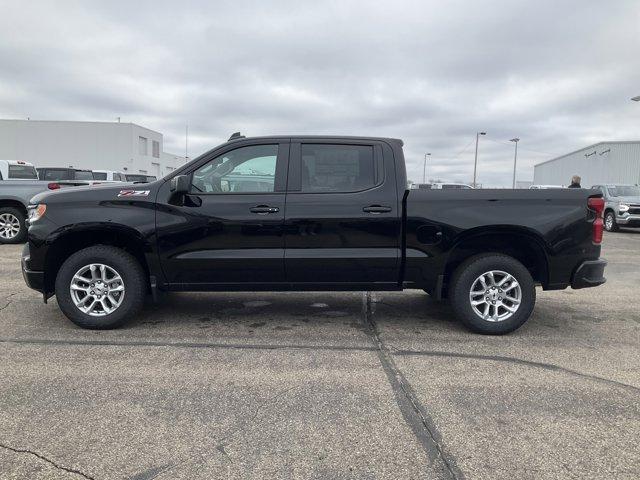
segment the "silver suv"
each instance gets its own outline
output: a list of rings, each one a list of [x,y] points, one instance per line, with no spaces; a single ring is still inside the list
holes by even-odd
[[[616,231],[619,226],[630,227],[640,227],[640,187],[636,185],[626,185],[622,184],[614,185],[611,184],[607,185],[594,185],[592,188],[601,190],[605,198],[604,224],[606,231]]]

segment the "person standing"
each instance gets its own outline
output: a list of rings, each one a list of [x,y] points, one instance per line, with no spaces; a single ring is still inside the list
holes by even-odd
[[[581,185],[581,177],[577,175],[574,175],[571,180],[571,183],[569,187],[567,188],[582,188]]]

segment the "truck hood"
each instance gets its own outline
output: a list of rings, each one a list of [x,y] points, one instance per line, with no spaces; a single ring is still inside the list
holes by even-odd
[[[612,197],[611,200],[619,203],[630,204],[640,204],[640,196],[623,196],[619,197]]]
[[[147,200],[155,198],[155,193],[162,182],[158,181],[153,183],[143,184],[117,183],[88,186],[68,187],[57,190],[43,192],[36,195],[31,199],[30,203],[33,204],[43,203],[48,204],[53,204],[75,202],[96,202],[122,200],[126,199]]]

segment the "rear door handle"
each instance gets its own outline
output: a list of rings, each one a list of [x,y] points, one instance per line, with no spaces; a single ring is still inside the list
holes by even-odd
[[[377,214],[383,213],[387,213],[392,211],[392,208],[387,206],[373,205],[371,205],[363,208],[363,212]]]
[[[265,205],[260,205],[250,208],[250,212],[259,214],[264,215],[271,213],[275,213],[279,212],[279,208],[277,207],[272,207]]]

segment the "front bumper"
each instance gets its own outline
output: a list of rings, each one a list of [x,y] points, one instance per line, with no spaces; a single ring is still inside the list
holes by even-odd
[[[44,271],[35,271],[30,269],[30,258],[29,245],[27,242],[24,246],[22,254],[21,264],[23,277],[28,287],[29,287],[44,294]]]
[[[640,215],[636,214],[626,214],[622,215],[616,215],[616,224],[623,226],[636,227],[640,227]]]
[[[607,261],[603,259],[597,259],[599,260],[584,261],[576,270],[573,275],[571,286],[574,289],[594,287],[604,284],[607,280],[604,276],[604,270],[607,264]]]

